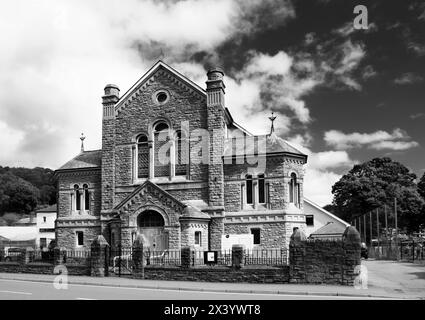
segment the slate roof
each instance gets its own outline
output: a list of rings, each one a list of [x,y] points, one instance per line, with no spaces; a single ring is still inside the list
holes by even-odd
[[[295,154],[300,156],[307,157],[306,155],[275,134],[274,133],[270,135],[262,135],[245,138],[245,150],[254,150],[253,145],[257,139],[259,144],[265,141],[266,142],[265,149],[266,154],[283,153]],[[243,152],[242,148],[237,147],[235,143],[233,143],[233,139],[228,139],[225,141],[224,152],[224,157],[233,156],[239,156],[247,154]],[[259,153],[264,153],[261,152],[263,147],[259,146]]]
[[[322,227],[317,230],[310,235],[311,237],[318,236],[326,236],[331,235],[338,236],[342,236],[346,229],[347,228],[338,223],[330,222],[329,223]]]
[[[35,211],[38,213],[44,213],[44,212],[48,213],[53,212],[57,212],[57,204],[53,204],[55,205],[51,205],[45,208],[43,208]]]
[[[207,214],[202,212],[198,209],[189,205],[183,210],[181,217],[181,218],[194,219],[205,219],[209,220],[210,218],[211,217]]]
[[[96,150],[92,151],[85,151],[81,152],[81,153],[58,169],[57,171],[64,170],[77,169],[96,168],[100,168],[101,166],[101,159],[102,151],[100,150]]]

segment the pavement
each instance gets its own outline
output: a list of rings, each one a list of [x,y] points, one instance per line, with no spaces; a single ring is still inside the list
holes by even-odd
[[[327,298],[332,299],[340,297],[355,299],[388,299],[425,299],[425,266],[416,264],[390,261],[378,261],[371,260],[362,262],[368,271],[368,284],[367,289],[357,289],[351,286],[296,284],[261,284],[200,282],[143,280],[126,278],[112,277],[97,278],[84,276],[68,276],[68,284],[72,285],[94,287],[98,288],[105,287],[119,289],[143,289],[149,291],[151,295],[147,297],[158,296],[152,292],[173,292],[170,298],[176,299],[175,292],[180,292],[179,297],[186,297],[180,299],[191,299],[191,292],[196,293],[193,297],[199,299],[221,297],[220,293],[238,295],[247,299],[256,299],[260,296],[269,297],[276,297],[292,296],[300,299],[311,298]],[[49,284],[52,289],[56,275],[22,274],[0,273],[0,293],[14,290],[3,290],[4,286],[15,281],[25,284],[25,282]],[[164,294],[160,299],[168,299],[168,296]],[[113,295],[111,299],[115,299]]]

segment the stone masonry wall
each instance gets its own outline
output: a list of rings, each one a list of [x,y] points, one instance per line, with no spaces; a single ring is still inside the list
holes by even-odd
[[[355,267],[361,265],[360,252],[360,238],[356,239],[345,238],[344,240],[291,240],[289,260],[290,268],[290,283],[318,283],[349,285],[353,285],[356,277]]]
[[[156,120],[163,118],[167,119],[171,124],[172,129],[177,130],[181,129],[182,122],[189,121],[189,131],[200,128],[207,129],[205,98],[197,94],[191,94],[187,91],[185,86],[180,85],[174,81],[174,78],[170,77],[167,71],[161,70],[155,73],[154,80],[147,85],[145,89],[135,96],[127,106],[123,106],[119,112],[115,120],[116,154],[115,158],[116,178],[116,184],[119,186],[132,184],[132,161],[131,150],[134,144],[133,140],[138,134],[143,133],[149,134],[152,126]],[[197,181],[206,180],[206,167],[193,162],[190,167],[190,179]],[[169,101],[163,105],[159,105],[153,101],[156,91],[165,89],[170,95]],[[191,152],[192,160],[196,160],[197,154]]]
[[[176,268],[145,267],[145,279],[152,280],[163,280],[186,281],[217,282],[253,283],[289,283],[289,268],[285,266],[280,268],[264,267],[266,268],[244,268],[240,270],[236,270],[224,267],[204,268],[192,268],[188,269]]]
[[[58,247],[62,248],[72,249],[76,248],[77,239],[76,232],[79,231],[83,231],[84,239],[84,246],[80,249],[89,249],[91,242],[101,233],[100,227],[57,227],[56,230],[56,236]]]
[[[58,218],[71,216],[71,195],[74,191],[74,185],[78,184],[82,190],[83,184],[88,184],[89,190],[92,194],[90,202],[91,207],[90,214],[97,216],[99,216],[101,208],[101,171],[80,171],[82,172],[64,173],[60,173],[58,176]]]
[[[303,183],[304,171],[303,164],[298,160],[282,156],[269,156],[266,160],[266,168],[256,169],[257,165],[252,165],[247,163],[243,164],[238,164],[235,159],[232,164],[224,164],[225,194],[225,209],[229,212],[236,212],[241,210],[241,185],[246,184],[246,174],[252,174],[254,179],[260,174],[265,174],[265,183],[269,185],[269,193],[268,197],[269,203],[269,208],[273,210],[281,209],[285,209],[288,203],[289,195],[288,197],[290,176],[293,172],[297,174],[298,182],[300,183],[301,195],[301,199],[303,199]],[[301,202],[301,210],[302,208],[302,200]],[[244,198],[246,202],[245,194]]]
[[[279,223],[247,224],[225,224],[225,234],[250,234],[252,228],[260,228],[260,245],[257,247],[270,249],[273,248],[286,248],[286,231],[284,222],[277,222]]]

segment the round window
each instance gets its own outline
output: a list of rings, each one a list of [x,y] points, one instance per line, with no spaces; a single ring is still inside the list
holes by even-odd
[[[157,94],[156,97],[158,102],[160,103],[164,103],[167,99],[168,97],[166,93],[165,92],[161,92]]]

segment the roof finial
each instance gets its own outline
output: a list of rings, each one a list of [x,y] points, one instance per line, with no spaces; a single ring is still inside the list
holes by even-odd
[[[81,141],[81,152],[84,152],[84,141],[86,138],[82,132],[80,139]]]
[[[271,127],[270,134],[271,136],[274,132],[274,122],[276,118],[276,116],[274,116],[274,112],[272,110],[272,116],[268,118],[271,120]]]
[[[162,62],[165,58],[165,55],[163,51],[163,49],[161,46],[160,54],[158,60],[162,60]]]

